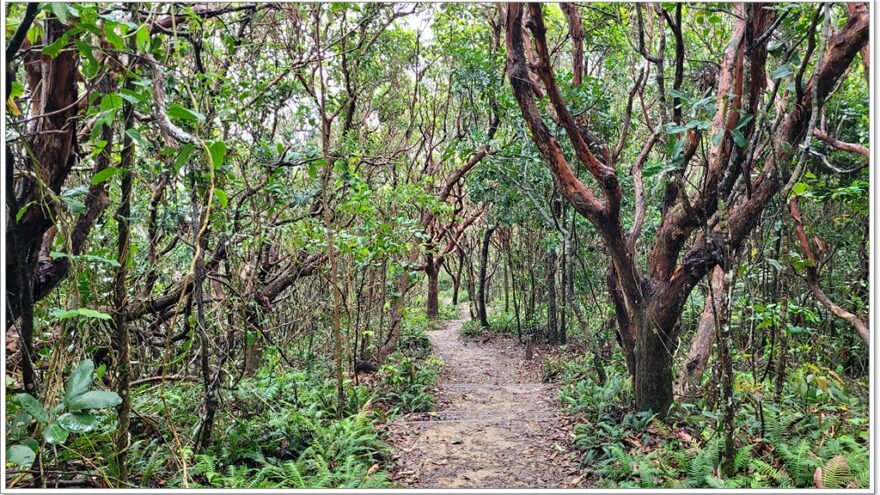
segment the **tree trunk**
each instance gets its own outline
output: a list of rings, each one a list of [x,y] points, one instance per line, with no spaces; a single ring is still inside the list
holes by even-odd
[[[567,236],[562,246],[562,252],[560,261],[561,275],[561,288],[562,296],[560,302],[560,317],[558,337],[558,342],[565,345],[567,330],[566,326],[567,322],[567,301],[566,292],[568,289],[568,252],[569,244]]]
[[[479,298],[474,298],[478,295],[475,284],[475,277],[473,263],[473,257],[469,255],[466,255],[467,271],[467,284],[469,305],[469,314],[472,319],[477,316],[476,310],[479,303]]]
[[[508,265],[510,270],[513,304],[517,328],[517,338],[519,342],[522,342],[522,335],[521,322],[517,294],[517,288],[516,271],[512,259],[512,247],[510,243],[508,243],[507,256]]]
[[[484,234],[481,249],[481,256],[479,276],[479,284],[478,307],[480,322],[483,328],[488,328],[489,324],[487,319],[486,298],[486,277],[490,242],[492,234],[497,226],[492,226],[487,228]]]
[[[113,322],[117,355],[116,363],[117,371],[117,392],[122,400],[117,409],[116,459],[121,489],[127,486],[128,474],[126,454],[129,447],[129,428],[131,407],[130,392],[130,337],[125,315],[127,304],[127,287],[126,282],[128,261],[130,250],[130,226],[134,155],[134,144],[130,135],[124,134],[122,142],[121,161],[122,174],[120,197],[120,204],[116,213],[116,219],[118,227],[117,267],[114,279],[114,293],[113,297],[114,307]],[[133,118],[133,109],[127,100],[122,107],[125,115],[124,128],[130,128]],[[131,90],[132,84],[128,80],[125,85]]]
[[[508,264],[504,264],[503,267],[504,268],[503,275],[504,304],[504,309],[505,313],[509,312],[509,308],[510,304],[509,299],[509,268],[510,268]]]
[[[633,325],[631,317],[627,309],[623,294],[618,284],[613,265],[606,268],[606,280],[610,295],[614,306],[618,329],[616,333],[617,339],[626,360],[627,367],[631,375],[636,375],[636,367],[635,363],[637,359],[635,349],[636,344],[634,335],[636,330]]]
[[[556,285],[555,280],[557,255],[555,249],[551,249],[546,253],[545,260],[545,272],[547,291],[547,326],[546,335],[549,343],[557,343],[557,302]]]
[[[720,297],[724,289],[723,285],[724,271],[720,266],[716,266],[713,271],[711,282],[711,297],[708,293],[706,299],[697,330],[692,342],[689,353],[682,366],[675,384],[675,395],[680,399],[695,399],[700,382],[711,354],[715,333],[716,325],[713,310],[713,303],[717,309],[721,304]]]
[[[663,417],[673,400],[672,387],[673,382],[672,369],[672,350],[663,335],[671,333],[666,329],[656,329],[647,327],[647,322],[653,321],[652,314],[648,313],[635,318],[635,371],[633,383],[636,411],[651,411]]]
[[[426,310],[428,318],[433,319],[439,318],[439,302],[438,287],[440,267],[443,262],[442,258],[435,260],[432,256],[428,255],[425,270],[427,277],[427,306]]]
[[[453,291],[452,302],[453,306],[457,307],[459,302],[458,297],[461,283],[461,279],[465,262],[463,250],[459,248],[458,251],[459,257],[459,261],[457,270],[456,274],[453,278]]]

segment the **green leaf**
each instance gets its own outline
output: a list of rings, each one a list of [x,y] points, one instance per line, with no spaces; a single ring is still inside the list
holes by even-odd
[[[741,148],[745,148],[748,144],[748,142],[740,130],[732,130],[731,133],[733,139],[737,146]]]
[[[173,117],[181,120],[190,121],[204,121],[206,117],[204,114],[188,109],[178,104],[172,104],[168,106],[167,113],[169,117]]]
[[[78,316],[78,313],[76,309],[72,309],[68,310],[52,310],[50,313],[54,318],[59,319],[65,319],[72,318]]]
[[[118,260],[95,254],[73,255],[57,251],[50,251],[50,258],[54,260],[59,259],[82,260],[92,262],[105,263],[115,267],[120,266]],[[74,310],[72,316],[80,314]]]
[[[117,167],[108,167],[96,173],[91,180],[91,185],[96,185],[104,182],[108,180],[114,176],[122,172],[122,169]]]
[[[740,119],[735,129],[738,130],[742,129],[751,122],[752,118],[753,118],[751,114],[748,114],[744,116],[744,117]]]
[[[792,196],[796,197],[798,196],[802,196],[810,190],[809,184],[802,182],[797,182],[793,187],[791,192]]]
[[[47,426],[44,432],[44,439],[50,444],[56,445],[64,443],[67,439],[69,435],[68,431],[61,427],[61,425],[56,421]]]
[[[48,413],[39,401],[31,395],[27,393],[20,393],[15,396],[17,400],[23,409],[29,413],[32,417],[41,423],[46,424],[48,421]]]
[[[107,369],[107,367],[106,363],[102,363],[96,370],[95,376],[97,380],[101,380]]]
[[[228,202],[228,197],[226,192],[222,189],[216,188],[214,192],[215,195],[222,208],[226,209]]]
[[[37,440],[33,438],[26,438],[21,441],[22,444],[28,447],[33,451],[35,452],[39,452],[40,448],[40,446]]]
[[[103,29],[105,37],[113,46],[117,51],[123,50],[125,46],[124,39],[115,32],[114,28],[116,25],[116,23],[111,23],[107,22],[109,23],[105,23]]]
[[[112,111],[119,110],[122,105],[122,99],[120,95],[115,93],[113,94],[108,94],[103,96],[100,103],[100,107],[101,111]]]
[[[30,467],[36,459],[36,453],[28,446],[21,444],[17,444],[9,447],[6,452],[6,462],[13,463],[19,466],[26,467]]]
[[[780,272],[784,270],[784,266],[778,261],[776,259],[772,259],[768,258],[767,260],[770,265],[776,270]]]
[[[794,73],[792,68],[790,64],[786,64],[771,72],[770,76],[773,80],[777,80],[788,76]]]
[[[58,19],[62,24],[67,24],[68,7],[66,3],[58,2],[50,2],[48,5],[51,11]]]
[[[137,92],[127,88],[123,88],[119,90],[119,95],[124,99],[132,104],[143,103],[149,101],[143,95]]]
[[[77,312],[80,316],[84,316],[90,318],[92,318],[108,320],[112,319],[112,316],[106,313],[91,309],[85,308],[78,308]]]
[[[191,155],[194,150],[194,143],[186,143],[178,155],[173,164],[174,170],[175,172],[179,171],[182,166],[188,161]]]
[[[83,64],[84,75],[90,78],[95,76],[99,68],[99,65],[93,54],[93,47],[90,45],[80,40],[76,40],[75,44],[81,56],[86,59],[87,63]]]
[[[58,39],[52,43],[44,47],[42,51],[43,54],[51,58],[56,58],[62,49],[66,46],[67,42],[67,36],[63,36]]]
[[[22,206],[16,214],[15,217],[16,222],[20,221],[24,214],[26,213],[30,206],[31,206],[36,202],[32,201],[31,201]]]
[[[137,129],[131,128],[125,131],[128,136],[132,138],[138,145],[144,148],[147,147],[147,143],[141,134]]]
[[[121,397],[116,393],[111,391],[89,391],[72,399],[67,405],[69,411],[79,411],[89,409],[101,409],[118,406],[122,401]]]
[[[672,88],[668,90],[668,94],[674,98],[678,98],[684,101],[690,103],[691,99],[687,94],[682,92],[682,91]]]
[[[226,144],[222,141],[217,141],[209,145],[210,158],[212,166],[216,169],[220,168],[223,164],[225,158],[226,148]]]
[[[149,52],[151,47],[151,42],[150,35],[149,31],[146,26],[142,26],[136,33],[135,37],[136,45],[138,51],[143,52]]]
[[[20,83],[14,80],[11,85],[11,90],[8,98],[17,98],[24,95],[24,86]]]
[[[79,363],[72,373],[66,384],[64,403],[69,404],[73,399],[86,393],[91,386],[94,375],[94,365],[93,361],[86,359]]]
[[[308,175],[313,179],[317,178],[318,174],[318,168],[327,166],[327,161],[324,159],[320,159],[309,162],[308,167]]]
[[[97,417],[91,414],[82,412],[69,412],[62,415],[57,419],[57,423],[61,425],[66,430],[72,433],[84,433],[94,429],[98,422]]]

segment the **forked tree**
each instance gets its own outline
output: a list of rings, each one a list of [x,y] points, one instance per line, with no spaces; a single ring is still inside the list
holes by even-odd
[[[714,84],[715,110],[710,126],[692,126],[685,122],[679,106],[686,48],[682,35],[681,3],[667,10],[656,4],[654,14],[661,16],[675,37],[673,90],[664,88],[665,42],[657,54],[649,53],[644,41],[643,6],[637,5],[638,30],[637,50],[655,69],[660,123],[640,154],[646,155],[657,140],[675,140],[671,161],[676,167],[665,187],[658,230],[644,262],[638,261],[636,246],[647,210],[642,182],[643,156],[632,167],[634,191],[623,191],[617,172],[625,164],[571,114],[557,80],[541,4],[508,4],[506,8],[507,71],[512,89],[532,138],[553,175],[557,187],[574,209],[594,226],[610,259],[609,289],[615,300],[623,351],[631,364],[636,409],[665,413],[673,399],[673,348],[680,333],[682,311],[691,292],[716,266],[730,270],[736,254],[776,195],[787,195],[804,171],[804,155],[812,137],[818,113],[855,57],[868,41],[869,17],[864,5],[851,10],[845,26],[823,37],[823,15],[830,7],[818,6],[804,44],[791,45],[801,51],[801,63],[795,67],[794,89],[769,79],[766,71],[768,33],[778,27],[773,4],[734,4],[734,31],[719,63],[719,74]],[[585,167],[595,182],[593,186],[579,179],[570,156],[558,137],[563,131],[578,162]],[[623,195],[633,195],[636,210],[632,228],[626,230],[621,217]],[[544,91],[549,100],[544,112],[537,103]],[[569,23],[581,23],[578,15],[567,15]],[[581,33],[583,27],[575,24],[570,32]],[[575,72],[583,65],[574,61]]]

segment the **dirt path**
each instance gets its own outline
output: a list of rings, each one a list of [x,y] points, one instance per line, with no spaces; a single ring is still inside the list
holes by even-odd
[[[413,415],[399,419],[389,427],[389,437],[395,449],[394,481],[408,488],[572,488],[582,485],[581,473],[566,450],[568,430],[559,414],[553,385],[542,383],[534,361],[527,367],[523,348],[509,339],[465,340],[458,333],[465,319],[447,321],[441,330],[428,332],[435,354],[445,361],[445,368],[438,385],[436,413]]]

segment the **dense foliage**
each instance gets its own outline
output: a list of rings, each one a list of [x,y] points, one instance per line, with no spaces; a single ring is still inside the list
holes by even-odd
[[[392,452],[381,436],[382,425],[401,414],[430,411],[437,405],[432,388],[442,368],[426,335],[441,320],[462,318],[465,338],[492,332],[550,349],[545,378],[561,382],[561,401],[580,424],[573,430],[585,472],[602,487],[864,487],[868,481],[869,149],[868,12],[863,4],[321,4],[11,3],[6,6],[5,171],[6,467],[9,487],[387,487]]]

